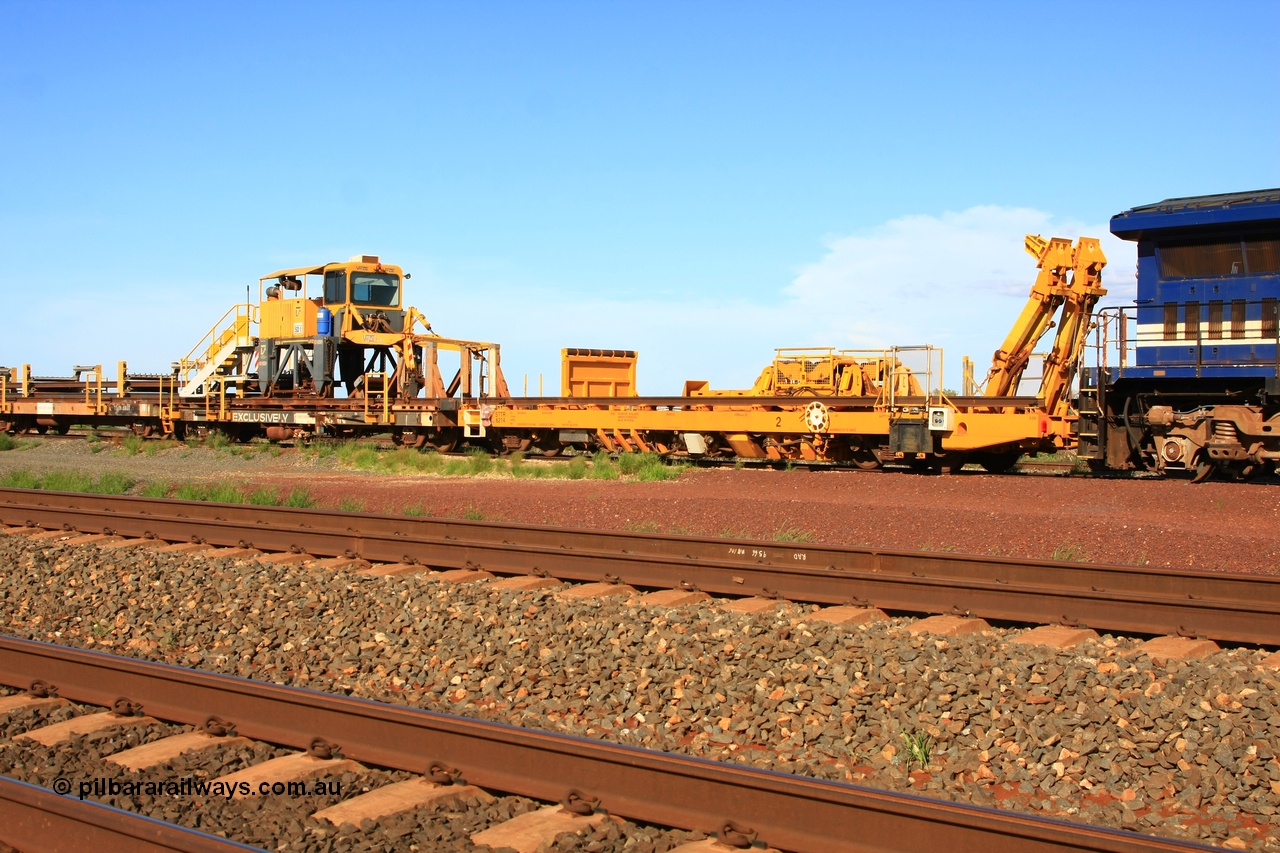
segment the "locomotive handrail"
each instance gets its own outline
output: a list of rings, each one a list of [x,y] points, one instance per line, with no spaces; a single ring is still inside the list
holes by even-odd
[[[1139,308],[1154,308],[1158,306],[1132,304],[1104,306],[1095,313],[1094,340],[1090,347],[1095,350],[1094,364],[1104,370],[1113,367],[1109,363],[1111,354],[1117,355],[1116,377],[1121,379],[1136,361],[1139,347],[1187,348],[1191,351],[1184,358],[1169,352],[1161,353],[1159,368],[1195,368],[1198,373],[1206,368],[1266,368],[1258,357],[1237,358],[1230,354],[1206,354],[1206,350],[1252,343],[1273,344],[1276,348],[1274,369],[1280,377],[1280,303],[1275,300],[1234,300],[1231,322],[1221,318],[1210,321],[1210,302],[1201,302],[1194,327],[1195,340],[1186,336],[1185,303],[1178,303],[1182,317],[1177,320],[1171,336],[1168,324],[1138,323]],[[1235,321],[1234,312],[1236,304],[1246,308],[1262,306],[1258,320]],[[1268,308],[1272,316],[1264,316]]]

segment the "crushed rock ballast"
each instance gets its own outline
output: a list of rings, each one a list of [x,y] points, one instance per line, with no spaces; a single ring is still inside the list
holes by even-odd
[[[485,583],[445,584],[426,574],[390,578],[173,554],[42,543],[0,536],[0,609],[7,634],[274,682],[881,788],[1249,849],[1280,849],[1280,758],[1280,673],[1260,666],[1262,650],[1228,649],[1201,660],[1158,662],[1134,653],[1140,640],[1105,636],[1065,650],[1011,643],[1015,629],[944,638],[912,634],[900,618],[850,628],[805,620],[813,607],[784,604],[769,612],[745,615],[718,608],[714,601],[681,608],[639,607],[618,599],[560,599],[554,590],[495,590]]]

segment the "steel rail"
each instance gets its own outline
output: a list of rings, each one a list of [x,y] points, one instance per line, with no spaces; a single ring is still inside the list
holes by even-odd
[[[57,686],[59,695],[75,701],[109,705],[123,695],[152,717],[197,725],[214,715],[234,724],[239,735],[306,749],[317,736],[339,745],[344,756],[369,764],[418,772],[437,762],[460,773],[469,784],[546,801],[557,801],[573,790],[599,799],[601,808],[614,815],[653,824],[712,832],[731,823],[775,847],[800,853],[949,851],[983,853],[1002,851],[1171,851],[1211,849],[1197,845],[803,777],[384,704],[7,637],[0,637],[0,683],[23,687],[38,679]]]
[[[1133,634],[1174,634],[1261,645],[1279,645],[1280,578],[1247,574],[1194,572],[1155,568],[871,549],[557,528],[540,526],[9,489],[0,489],[0,520],[4,523],[283,551],[305,552],[317,556],[356,556],[373,561],[418,563],[437,568],[481,568],[499,574],[540,574],[566,580],[620,582],[643,588],[691,587],[717,594],[774,597],[829,604],[856,603],[902,612],[966,613],[994,620],[1075,625]]]
[[[40,787],[0,776],[0,844],[6,844],[23,853],[80,853],[91,850],[98,853],[236,853],[261,849],[94,802],[61,795]]]
[[[1280,580],[1266,576],[1177,572],[1173,570],[890,551],[596,531],[432,519],[0,489],[0,520],[179,541],[190,540],[328,555],[361,556],[370,560],[419,562],[441,568],[483,568],[500,573],[538,573],[580,581],[616,580],[642,587],[669,587],[682,583],[716,593],[773,596],[828,603],[858,601],[893,610],[973,613],[987,618],[1076,624],[1135,633],[1180,633],[1240,642],[1275,643],[1278,638],[1265,621],[1280,614]]]

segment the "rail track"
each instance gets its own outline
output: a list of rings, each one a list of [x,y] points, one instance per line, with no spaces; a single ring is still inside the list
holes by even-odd
[[[730,596],[755,596],[825,604],[851,604],[907,613],[963,614],[1017,623],[1074,625],[1129,634],[1167,634],[1270,647],[1280,642],[1274,627],[1280,614],[1280,580],[1276,577],[1053,561],[1037,561],[931,552],[920,553],[831,546],[572,529],[527,525],[24,490],[0,488],[0,522],[12,526],[282,552],[508,575],[540,575],[565,581],[618,584],[651,589],[685,589]]]
[[[716,834],[721,843],[697,842],[676,850],[728,850],[750,846],[793,851],[1052,851],[1182,851],[1210,849],[1199,845],[753,769],[702,759],[530,730],[24,640],[0,637],[0,683],[15,687],[37,685],[34,695],[6,699],[9,708],[68,700],[118,709],[77,717],[83,730],[146,720],[206,727],[206,733],[177,735],[181,743],[158,740],[146,748],[172,757],[196,740],[207,750],[233,734],[311,753],[241,770],[238,778],[280,779],[305,764],[308,779],[351,766],[349,762],[427,775],[401,784],[426,802],[458,783],[551,803],[535,813],[553,824],[544,838],[614,816],[649,824]],[[108,809],[5,780],[0,786],[0,840],[28,853],[82,848],[81,839],[103,851],[147,849],[232,850],[243,846]],[[343,808],[374,821],[396,810],[382,803],[390,794],[376,790],[343,802]],[[487,830],[521,837],[535,831],[511,824],[534,821],[520,817]],[[66,744],[66,732],[41,737],[39,730],[26,732],[41,743]],[[115,763],[145,769],[140,756]],[[481,834],[472,837],[478,843],[507,844]]]

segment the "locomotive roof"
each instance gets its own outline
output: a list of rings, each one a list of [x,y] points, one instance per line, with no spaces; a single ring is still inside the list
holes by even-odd
[[[1247,224],[1252,227],[1280,225],[1280,188],[1166,199],[1159,202],[1136,207],[1118,214],[1111,218],[1110,229],[1117,237],[1128,240],[1141,240],[1167,232],[1180,232],[1169,236],[1184,237],[1197,232],[1231,230]]]

